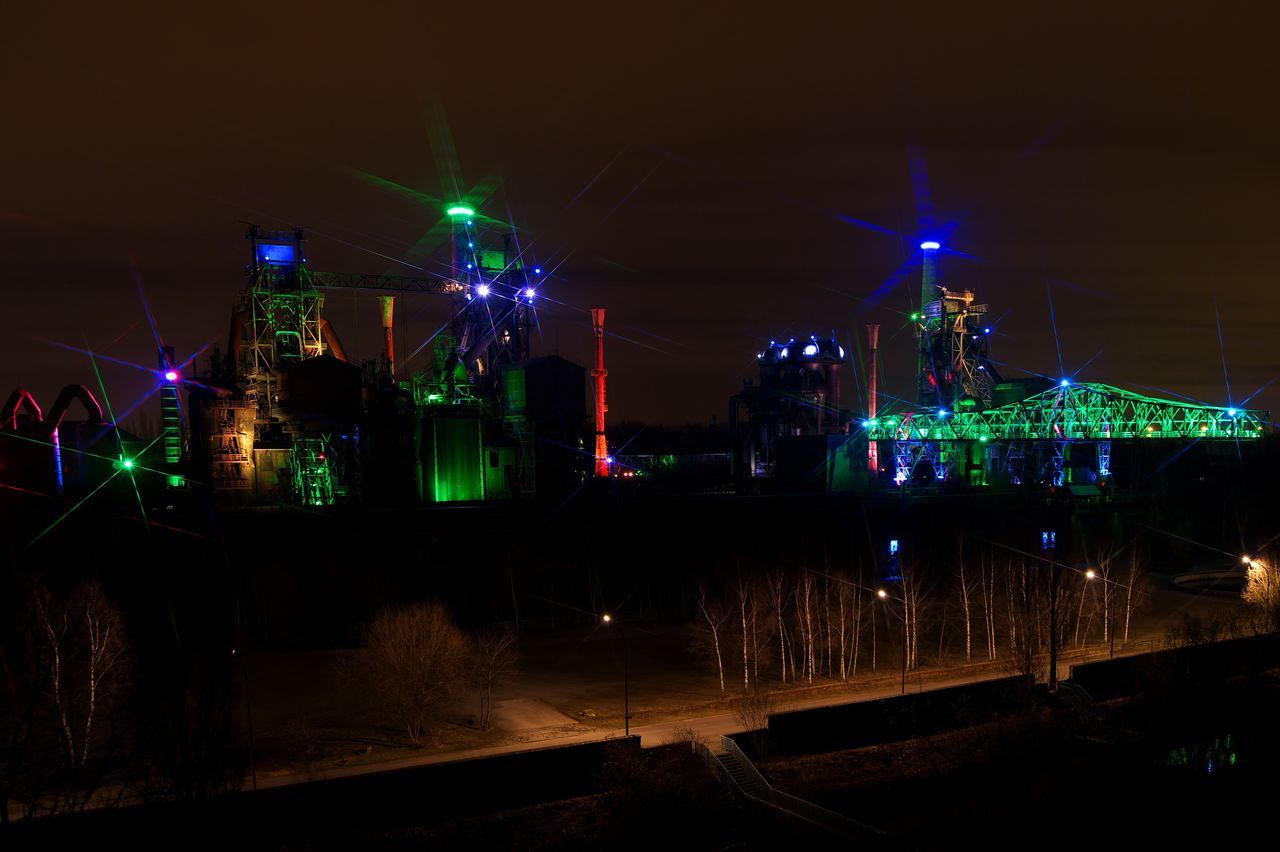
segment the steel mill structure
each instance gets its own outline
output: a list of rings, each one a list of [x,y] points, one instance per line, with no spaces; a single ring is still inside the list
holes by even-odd
[[[840,405],[840,373],[847,360],[845,349],[832,334],[821,339],[815,334],[806,340],[771,341],[757,356],[759,375],[758,383],[747,380],[741,393],[729,399],[729,418],[732,469],[741,486],[754,480],[807,481],[821,474],[826,490],[844,490],[847,485],[839,475],[840,460],[856,450],[847,439],[854,415]],[[862,470],[866,470],[867,452],[863,446]]]
[[[845,360],[835,341],[775,342],[759,354],[760,385],[748,385],[730,401],[734,470],[740,488],[815,488],[833,491],[931,491],[943,487],[1018,487],[1067,488],[1076,496],[1103,497],[1117,482],[1130,487],[1164,459],[1198,444],[1207,453],[1236,455],[1241,443],[1257,441],[1270,432],[1267,411],[1155,398],[1105,384],[1046,378],[1003,380],[990,356],[986,305],[977,303],[974,292],[950,290],[937,281],[939,242],[921,243],[921,308],[910,316],[917,337],[916,406],[895,405],[877,389],[878,326],[868,326],[869,392],[864,415],[859,420],[839,408],[837,392],[815,377]]]
[[[249,228],[250,259],[245,286],[232,316],[226,353],[214,352],[208,372],[188,382],[191,461],[196,480],[208,482],[220,507],[247,507],[284,504],[319,506],[346,503],[401,505],[530,497],[541,488],[554,491],[584,476],[585,370],[558,356],[531,357],[529,332],[534,323],[541,268],[527,269],[511,234],[502,235],[497,248],[472,207],[458,203],[447,208],[450,233],[449,274],[433,278],[319,272],[309,268],[303,231],[270,232]],[[354,365],[324,311],[324,294],[344,291],[378,298],[383,350],[375,361]],[[444,300],[448,312],[426,369],[407,375],[395,349],[396,300],[419,294]]]
[[[728,401],[728,449],[714,423],[703,442],[677,456],[673,440],[644,447],[644,439],[615,459],[608,443],[604,308],[591,308],[594,408],[588,412],[586,369],[558,356],[531,352],[543,271],[526,263],[513,233],[461,202],[446,209],[450,254],[440,276],[407,277],[314,271],[306,257],[304,232],[248,229],[249,263],[231,318],[225,350],[215,348],[204,370],[159,345],[153,372],[160,417],[158,434],[145,441],[120,430],[87,387],[67,384],[46,414],[29,390],[15,389],[0,412],[0,482],[9,492],[84,499],[117,478],[138,510],[175,510],[188,498],[209,493],[218,509],[351,505],[394,507],[562,496],[591,478],[713,493],[804,490],[885,496],[1007,489],[1044,490],[1090,499],[1149,488],[1151,476],[1185,453],[1217,465],[1243,462],[1243,449],[1270,434],[1268,412],[1151,397],[1113,386],[1064,377],[1007,379],[992,358],[988,310],[972,290],[949,289],[939,277],[940,243],[921,243],[921,304],[909,317],[915,334],[914,403],[887,394],[881,382],[879,325],[867,325],[867,399],[841,396],[856,342],[827,333],[771,341],[756,354],[758,375]],[[372,360],[355,364],[325,310],[325,296],[338,291],[376,301],[382,351]],[[440,321],[420,370],[396,350],[396,315],[408,297],[438,300]],[[66,417],[77,402],[84,420]]]

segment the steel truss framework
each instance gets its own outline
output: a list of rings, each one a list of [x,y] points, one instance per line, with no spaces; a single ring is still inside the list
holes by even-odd
[[[293,478],[293,498],[302,505],[323,506],[334,504],[334,485],[329,463],[328,442],[326,437],[309,436],[293,438],[290,462]]]
[[[440,278],[421,278],[342,273],[303,271],[314,289],[340,291],[354,290],[368,293],[393,295],[416,293],[449,295],[463,292],[466,288],[464,284],[452,280]]]
[[[988,353],[990,328],[986,326],[987,305],[973,303],[976,295],[971,291],[953,291],[940,287],[938,298],[924,306],[918,324],[920,374],[918,378],[918,401],[922,404],[939,404],[952,405],[964,396],[985,407],[990,405],[994,386],[1000,379]]]
[[[1149,397],[1104,384],[1082,383],[1051,389],[1007,405],[981,410],[926,409],[864,423],[869,438],[907,441],[997,440],[1002,441],[1108,441],[1114,439],[1227,439],[1250,440],[1263,438],[1269,430],[1269,413],[1263,410],[1216,407]]]
[[[320,326],[321,298],[303,267],[281,267],[274,264],[263,264],[257,269],[250,282],[248,293],[249,322],[247,336],[245,375],[251,382],[271,372],[282,362],[315,357],[323,353],[324,347]]]

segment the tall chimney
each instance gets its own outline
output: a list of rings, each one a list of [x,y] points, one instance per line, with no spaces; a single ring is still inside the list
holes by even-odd
[[[868,383],[868,418],[873,421],[877,418],[878,335],[879,329],[878,324],[867,324],[867,329],[870,360]],[[868,439],[868,468],[873,478],[878,475],[878,448],[875,439]]]
[[[920,312],[923,318],[926,305],[938,298],[936,287],[937,283],[936,279],[937,275],[936,271],[937,255],[940,245],[937,241],[927,240],[920,244],[923,256],[922,271],[922,283],[920,307]]]
[[[447,207],[446,211],[450,220],[451,277],[456,281],[469,281],[471,277],[466,268],[468,263],[474,264],[475,253],[473,243],[472,222],[475,214],[474,209],[464,203],[456,203]]]
[[[930,321],[926,314],[927,305],[939,299],[937,291],[936,272],[937,253],[941,245],[935,240],[924,240],[920,245],[922,256],[922,272],[921,297],[917,326],[917,403],[928,404],[937,393],[937,379],[933,376],[934,360],[931,343]],[[941,324],[944,318],[941,311],[937,320],[932,327],[933,333],[941,333]]]
[[[605,415],[608,409],[606,401],[606,380],[608,371],[605,366],[603,334],[605,315],[605,308],[592,308],[591,313],[593,329],[596,340],[596,367],[592,372],[595,382],[595,453],[594,474],[598,477],[608,477],[610,473],[610,464],[605,425]]]

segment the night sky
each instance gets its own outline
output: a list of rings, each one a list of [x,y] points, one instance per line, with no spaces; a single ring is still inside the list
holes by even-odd
[[[0,25],[0,282],[0,393],[22,381],[47,405],[62,383],[94,381],[87,358],[44,341],[49,339],[151,366],[155,353],[133,275],[136,266],[162,334],[181,354],[224,339],[248,254],[243,224],[308,228],[313,269],[405,274],[439,271],[441,204],[467,194],[487,216],[515,219],[536,262],[555,270],[534,348],[590,363],[589,306],[608,308],[611,418],[659,422],[724,420],[728,396],[754,371],[754,355],[770,337],[836,332],[846,347],[867,321],[881,322],[886,391],[909,395],[914,358],[905,322],[920,288],[912,251],[929,220],[944,243],[942,282],[977,287],[997,319],[994,357],[1016,368],[1228,404],[1214,305],[1218,306],[1234,404],[1280,374],[1275,203],[1280,194],[1274,31],[1247,5],[1110,4],[980,11],[973,3],[832,15],[817,6],[690,3],[683,8],[599,3],[576,14],[494,4],[344,4],[340,15],[311,4],[157,4],[149,13],[104,3],[63,15],[38,4],[8,4]],[[377,302],[329,296],[325,310],[354,356],[378,353]],[[412,351],[447,315],[444,301],[419,296],[401,317],[401,352]],[[148,385],[146,374],[111,364],[103,373],[117,408]],[[1249,404],[1280,411],[1280,385],[1271,385]],[[1062,368],[1048,306],[1055,306]]]

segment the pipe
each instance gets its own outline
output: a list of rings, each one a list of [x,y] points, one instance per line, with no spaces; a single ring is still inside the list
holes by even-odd
[[[477,342],[468,348],[462,356],[462,361],[469,373],[479,357],[496,338],[495,330],[492,327],[484,332]]]
[[[869,420],[875,421],[877,417],[877,406],[878,402],[877,385],[878,361],[878,336],[879,328],[878,324],[867,324],[868,343],[870,358],[870,366],[868,384],[868,403],[867,408]],[[873,478],[878,475],[878,448],[875,439],[868,439],[868,468]]]
[[[326,347],[330,350],[334,357],[343,362],[349,362],[349,359],[336,333],[326,316],[319,319],[319,328]]]
[[[78,400],[85,410],[89,422],[101,424],[105,422],[101,407],[88,388],[79,384],[70,384],[63,387],[49,411],[48,415],[41,424],[41,431],[47,436],[52,436],[58,429],[61,421],[66,414],[72,402]]]
[[[33,418],[36,423],[40,423],[43,418],[42,410],[32,394],[20,386],[13,390],[0,412],[0,428],[7,428],[17,431],[17,413],[20,407],[27,411]]]
[[[382,324],[384,335],[384,353],[388,361],[391,378],[394,382],[395,372],[394,327],[394,313],[396,297],[392,295],[380,295],[381,306]]]
[[[605,427],[605,415],[608,409],[606,401],[606,383],[608,371],[605,367],[603,332],[605,308],[591,308],[591,314],[593,330],[596,340],[596,367],[592,372],[595,382],[595,461],[594,472],[597,477],[608,477],[610,473],[608,446]]]
[[[228,350],[232,376],[238,376],[240,372],[241,343],[243,335],[243,329],[249,317],[248,309],[242,306],[231,315],[229,330]]]

